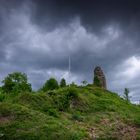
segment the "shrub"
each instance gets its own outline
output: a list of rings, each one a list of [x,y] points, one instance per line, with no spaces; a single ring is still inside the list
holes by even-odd
[[[81,116],[77,114],[73,114],[72,116],[72,120],[79,121],[83,121],[83,117],[81,117]]]
[[[76,89],[72,87],[70,87],[66,93],[62,95],[59,96],[58,94],[58,97],[54,98],[55,102],[57,106],[60,111],[66,111],[70,106],[70,104],[71,100],[79,98],[78,97],[78,93]]]
[[[56,103],[57,103],[57,106],[60,111],[65,111],[69,108],[70,104],[70,101],[67,97],[67,95],[62,95],[64,96],[59,96]]]
[[[6,97],[6,95],[2,94],[0,94],[0,102],[4,101],[4,100]]]
[[[56,96],[52,96],[53,98],[53,99],[55,106],[59,109],[57,110],[64,111],[68,110],[68,109],[70,106],[70,104],[73,99],[77,99],[78,98],[78,94],[77,90],[73,87],[70,87],[69,89],[68,87],[64,94],[63,91],[61,94],[61,92],[54,95]]]
[[[101,87],[101,84],[99,79],[96,75],[94,78],[94,85],[100,87]]]
[[[68,89],[68,92],[67,96],[69,99],[78,98],[78,93],[76,89],[77,88],[71,87]]]
[[[47,111],[50,116],[57,117],[59,116],[57,110],[52,108],[51,108]]]

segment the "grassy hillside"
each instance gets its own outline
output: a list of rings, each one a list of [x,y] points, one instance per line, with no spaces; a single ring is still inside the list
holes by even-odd
[[[25,93],[18,95],[0,95],[0,139],[5,140],[57,140],[79,140],[108,139],[106,140],[112,139],[125,140],[140,139],[140,107],[127,102],[121,98],[117,94],[107,91],[103,90],[99,88],[91,86],[87,86],[85,87],[70,87],[62,88],[57,90],[39,93]]]

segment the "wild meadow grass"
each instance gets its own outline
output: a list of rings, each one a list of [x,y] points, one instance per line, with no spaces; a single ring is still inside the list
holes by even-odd
[[[22,140],[22,139],[31,140],[56,140],[54,139],[63,140],[83,140],[96,138],[97,139],[128,139],[140,139],[140,106],[134,105],[126,101],[120,97],[115,93],[92,86],[86,86],[84,87],[66,87],[55,90],[44,92],[31,93],[27,92],[14,95],[10,95],[0,94],[0,139],[7,140],[17,139]]]

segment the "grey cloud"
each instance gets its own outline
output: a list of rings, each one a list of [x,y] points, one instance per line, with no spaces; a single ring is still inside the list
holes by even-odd
[[[130,78],[130,76],[124,78],[124,75],[118,76],[120,74],[128,67],[123,63],[125,62],[134,56],[140,56],[139,39],[140,36],[139,31],[139,3],[137,0],[134,2],[130,1],[113,1],[109,0],[101,1],[102,0],[94,1],[88,0],[84,1],[76,0],[67,1],[61,0],[59,2],[56,0],[47,1],[43,0],[29,0],[31,1],[23,0],[22,2],[15,0],[8,1],[0,0],[0,32],[0,78],[2,79],[8,73],[15,71],[21,71],[27,73],[34,89],[39,88],[49,77],[54,75],[59,81],[62,76],[69,79],[67,75],[68,69],[68,57],[71,56],[71,80],[79,83],[83,80],[87,80],[88,82],[92,82],[93,76],[93,70],[96,65],[101,65],[105,72],[107,79],[109,89],[122,93],[123,90],[126,86],[131,89],[134,97],[133,100],[139,97],[138,93],[140,90],[137,84],[140,83],[139,78],[139,72],[136,70],[137,77]],[[137,59],[138,65],[139,63],[139,59]],[[133,67],[133,65],[129,67]]]
[[[41,27],[45,28],[47,24],[48,25],[52,28],[56,27],[59,25],[64,24],[70,21],[73,17],[78,16],[80,17],[81,21],[82,24],[86,27],[90,29],[97,30],[99,31],[101,28],[103,26],[110,23],[117,22],[117,23],[125,25],[123,28],[127,28],[131,22],[131,21],[134,17],[136,20],[140,20],[136,17],[139,17],[140,12],[139,5],[140,4],[138,0],[132,1],[134,0],[112,0],[82,0],[84,1],[78,0],[72,0],[68,1],[62,0],[56,1],[58,0],[50,0],[52,1],[46,0],[33,0],[34,4],[35,2],[36,8],[35,13],[33,17],[33,21],[34,21],[40,25],[42,25]]]

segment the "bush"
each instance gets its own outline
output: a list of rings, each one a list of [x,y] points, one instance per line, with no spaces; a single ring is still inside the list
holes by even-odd
[[[77,114],[73,114],[72,116],[72,120],[79,121],[83,121],[83,117],[81,117],[81,116]]]
[[[6,97],[6,95],[2,94],[0,94],[0,102],[4,101],[4,100]]]
[[[70,104],[71,100],[76,99],[78,98],[78,94],[77,90],[73,87],[70,87],[66,93],[64,94],[59,96],[58,94],[58,97],[54,99],[56,103],[58,108],[59,108],[60,111],[66,111],[70,106]]]
[[[99,79],[96,75],[94,78],[94,85],[100,87],[101,87],[101,84]]]
[[[70,104],[70,100],[68,99],[66,95],[62,95],[64,96],[59,96],[56,103],[57,103],[57,106],[60,111],[65,111],[69,108]]]
[[[51,79],[47,80],[42,88],[42,89],[44,92],[50,90],[58,89],[59,85],[58,87],[58,83],[56,79],[54,78],[49,78]]]
[[[47,111],[50,116],[57,117],[59,116],[57,110],[52,108],[51,108]]]
[[[68,92],[67,96],[69,99],[78,98],[78,93],[76,89],[77,88],[71,87],[68,89]]]
[[[51,95],[53,99],[53,101],[55,105],[56,108],[58,108],[58,110],[63,111],[67,111],[70,106],[71,102],[73,99],[77,99],[78,98],[78,94],[77,90],[73,87],[69,87],[71,88],[66,88],[68,89],[64,92],[61,92],[61,90],[57,93],[55,95],[49,91],[49,95]]]

